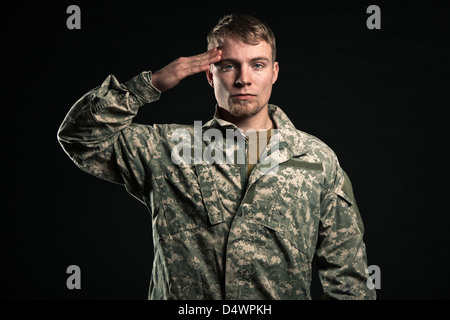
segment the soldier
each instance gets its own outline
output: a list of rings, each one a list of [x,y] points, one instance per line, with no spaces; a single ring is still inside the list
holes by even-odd
[[[208,35],[208,51],[195,56],[179,58],[157,72],[143,72],[122,85],[112,74],[98,87],[85,94],[71,109],[59,129],[58,138],[65,151],[79,168],[98,177],[124,185],[131,194],[147,206],[152,215],[154,250],[154,260],[148,299],[309,299],[312,272],[311,263],[315,256],[325,298],[340,299],[375,299],[375,291],[367,287],[367,265],[362,223],[348,177],[339,165],[336,155],[328,146],[315,137],[296,129],[282,109],[268,102],[279,72],[274,34],[266,24],[251,16],[234,14],[223,17]],[[205,71],[207,79],[214,91],[217,102],[214,118],[202,126],[167,124],[142,125],[131,122],[141,107],[159,99],[161,94],[179,84],[185,77]],[[215,161],[222,151],[228,161]],[[173,161],[181,156],[190,158],[194,161]],[[183,155],[173,152],[180,149],[180,138],[182,142]],[[191,139],[200,130],[202,139]],[[190,108],[202,102],[192,100]],[[256,157],[251,161],[252,150],[256,150]]]

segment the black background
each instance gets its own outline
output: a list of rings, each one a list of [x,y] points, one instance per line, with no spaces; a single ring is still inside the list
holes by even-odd
[[[56,136],[59,126],[72,104],[87,91],[98,85],[111,73],[123,83],[144,70],[158,70],[178,57],[205,52],[207,33],[224,14],[235,12],[252,13],[268,23],[276,34],[280,72],[270,102],[281,107],[299,129],[317,136],[332,148],[352,180],[356,197],[366,228],[365,238],[369,263],[381,268],[381,289],[376,291],[379,299],[449,299],[449,172],[448,130],[449,88],[449,6],[438,2],[357,2],[282,2],[160,1],[122,1],[104,2],[41,1],[30,3],[2,3],[2,61],[1,110],[2,128],[1,151],[2,198],[1,223],[1,298],[14,299],[146,299],[152,264],[151,216],[146,208],[128,194],[122,186],[108,183],[84,173],[75,166],[59,146]],[[159,101],[141,109],[136,121],[142,123],[191,123],[195,120],[207,121],[213,116],[215,99],[203,73],[186,79],[177,87],[163,94]],[[81,30],[68,30],[66,7],[75,3],[81,7]],[[368,30],[366,8],[373,3],[381,8],[381,30]],[[81,268],[81,290],[68,290],[66,268],[73,263]],[[321,293],[316,277],[312,286],[315,299]]]

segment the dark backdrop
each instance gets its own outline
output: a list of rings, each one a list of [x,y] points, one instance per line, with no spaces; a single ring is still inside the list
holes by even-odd
[[[186,1],[182,4],[169,1],[114,1],[104,2],[42,1],[30,3],[2,3],[2,112],[1,171],[2,176],[1,249],[1,292],[4,299],[146,299],[152,264],[151,216],[146,208],[128,194],[122,186],[108,183],[84,173],[75,166],[59,146],[56,135],[59,126],[72,104],[87,91],[101,83],[111,73],[123,83],[144,70],[157,70],[180,56],[193,55],[205,51],[207,33],[224,14],[235,12],[253,13],[271,26],[277,37],[280,68],[279,79],[274,88],[271,103],[281,106],[297,127],[320,138],[334,150],[351,178],[366,230],[365,238],[369,263],[381,268],[381,289],[377,291],[379,299],[449,299],[449,196],[448,131],[449,83],[449,8],[439,2],[402,2],[362,1],[351,5],[346,2],[254,2]],[[213,116],[215,102],[213,93],[203,74],[188,78],[177,87],[163,94],[160,100],[141,109],[136,121],[142,123],[191,123],[195,120],[207,121]],[[367,30],[367,7],[373,3],[381,7],[381,30]],[[81,7],[81,30],[68,30],[66,8],[73,3]],[[73,264],[81,267],[81,290],[68,290],[66,268]],[[314,297],[318,297],[320,288],[316,277],[313,286]]]

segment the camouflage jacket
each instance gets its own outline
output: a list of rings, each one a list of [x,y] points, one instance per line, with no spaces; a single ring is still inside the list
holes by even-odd
[[[173,163],[172,151],[180,141],[173,138],[174,131],[194,134],[193,126],[170,124],[140,125],[132,122],[140,107],[160,98],[160,92],[151,85],[151,72],[143,72],[123,85],[113,76],[109,76],[102,85],[85,94],[71,109],[59,129],[58,138],[64,150],[79,168],[98,177],[125,185],[128,191],[147,206],[152,216],[154,259],[149,291],[149,299],[311,299],[312,259],[316,256],[317,266],[325,297],[340,299],[375,299],[375,290],[369,290],[366,283],[368,277],[362,224],[349,179],[341,168],[333,151],[317,138],[296,129],[284,112],[274,105],[269,105],[269,114],[277,129],[267,146],[276,157],[276,174],[268,174],[261,163],[256,164],[247,180],[246,164],[212,163],[204,161]],[[218,118],[217,110],[214,118],[202,126],[202,130],[236,128],[233,124]],[[212,142],[206,138],[201,141],[203,149]]]

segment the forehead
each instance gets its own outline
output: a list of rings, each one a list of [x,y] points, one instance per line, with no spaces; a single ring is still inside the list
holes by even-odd
[[[262,40],[256,44],[247,44],[241,40],[235,39],[229,39],[220,44],[218,48],[222,51],[222,59],[227,59],[227,58],[245,61],[253,59],[257,57],[264,57],[271,60],[272,56],[272,50],[270,46],[266,41]]]

